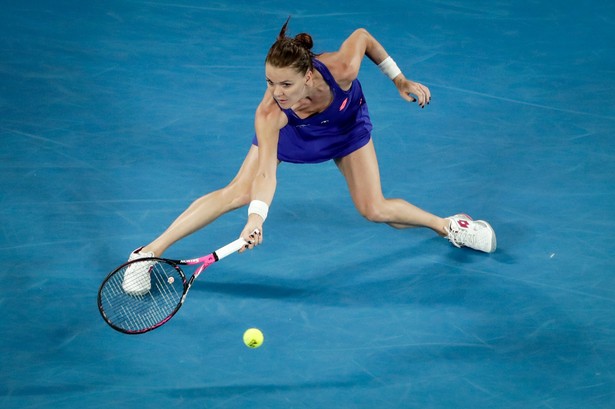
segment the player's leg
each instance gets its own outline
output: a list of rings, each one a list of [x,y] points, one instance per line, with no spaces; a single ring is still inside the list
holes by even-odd
[[[223,214],[246,205],[249,201],[252,182],[258,165],[258,147],[252,145],[243,163],[234,179],[225,187],[207,194],[197,199],[156,239],[141,250],[143,252],[153,252],[158,258],[172,244],[206,226]]]
[[[402,199],[389,199],[384,197],[382,192],[378,162],[373,143],[371,139],[366,145],[354,152],[336,161],[338,167],[345,178],[349,188],[352,199],[359,213],[369,220],[375,222],[388,224],[396,228],[425,227],[430,228],[440,235],[445,236],[447,233],[446,229],[449,223],[447,219],[441,218],[417,207]]]
[[[252,181],[258,165],[258,147],[252,145],[242,165],[234,179],[225,187],[205,195],[196,200],[157,238],[149,244],[132,252],[128,260],[134,260],[152,256],[161,257],[165,250],[174,243],[209,224],[224,213],[246,205],[249,200]],[[149,260],[141,262],[132,264],[125,270],[122,287],[126,293],[137,296],[145,294],[151,289],[151,281],[149,270],[156,262]]]
[[[372,140],[368,144],[343,158],[336,160],[336,164],[346,179],[353,202],[360,213],[370,221],[386,223],[396,228],[426,227],[431,229],[440,235],[449,239],[453,245],[459,247],[463,246],[486,252],[493,252],[496,248],[496,239],[495,234],[489,223],[481,220],[473,221],[468,215],[460,214],[446,218],[439,217],[417,207],[402,199],[389,199],[384,197],[382,193],[378,163]]]

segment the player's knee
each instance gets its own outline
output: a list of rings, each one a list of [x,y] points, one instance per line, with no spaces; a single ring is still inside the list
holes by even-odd
[[[383,223],[387,222],[386,216],[384,212],[382,207],[378,204],[374,203],[365,203],[357,206],[359,212],[363,217],[369,221],[376,223]]]
[[[250,191],[239,191],[234,195],[231,202],[234,209],[239,208],[248,205],[250,201],[251,196],[249,192]]]
[[[249,186],[239,183],[232,183],[222,189],[222,193],[226,199],[226,202],[229,203],[231,209],[236,209],[245,206],[249,203],[251,195]]]
[[[233,204],[233,208],[239,208],[248,205],[250,200],[250,194],[244,193],[235,197],[232,203]]]

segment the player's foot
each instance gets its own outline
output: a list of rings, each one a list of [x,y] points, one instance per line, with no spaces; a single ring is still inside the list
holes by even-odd
[[[476,250],[491,253],[495,251],[497,246],[496,235],[490,224],[482,220],[473,221],[471,217],[465,214],[458,214],[447,218],[451,222],[447,230],[448,234],[446,237],[455,247],[467,247]]]
[[[147,261],[133,263],[128,266],[125,271],[122,286],[123,289],[127,294],[137,296],[143,295],[150,291],[151,287],[151,283],[150,270],[155,263],[153,260],[145,260]],[[154,253],[150,252],[143,252],[141,247],[131,253],[128,260],[129,261],[150,257],[154,257]]]

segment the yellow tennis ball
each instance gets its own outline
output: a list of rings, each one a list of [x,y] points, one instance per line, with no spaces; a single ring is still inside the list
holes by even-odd
[[[243,336],[243,340],[245,345],[250,348],[257,348],[261,346],[264,341],[264,335],[259,329],[255,328],[250,328],[245,331]]]

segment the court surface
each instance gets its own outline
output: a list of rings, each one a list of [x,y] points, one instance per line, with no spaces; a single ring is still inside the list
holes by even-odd
[[[0,407],[8,409],[63,408],[414,408],[603,409],[615,407],[615,205],[615,7],[612,1],[341,1],[92,1],[3,1],[0,17],[0,312]],[[316,52],[334,50],[353,29],[365,26],[386,48],[410,78],[430,86],[433,102],[424,111],[401,100],[392,84],[366,58],[360,74],[375,129],[373,136],[379,157],[384,192],[445,217],[462,211],[491,222],[498,235],[498,252],[488,255],[454,247],[428,230],[396,230],[367,222],[355,211],[344,182],[334,164],[279,166],[277,194],[265,227],[265,243],[253,252],[228,257],[199,278],[180,313],[164,327],[140,337],[116,333],[101,320],[96,305],[96,292],[103,277],[135,248],[152,240],[198,196],[223,186],[233,177],[252,141],[254,110],[265,89],[263,61],[288,14],[291,34],[306,31],[314,36]],[[171,248],[165,255],[178,258],[198,257],[238,237],[246,218],[244,209],[227,215]],[[260,327],[267,338],[260,349],[250,350],[241,343],[244,329]]]

